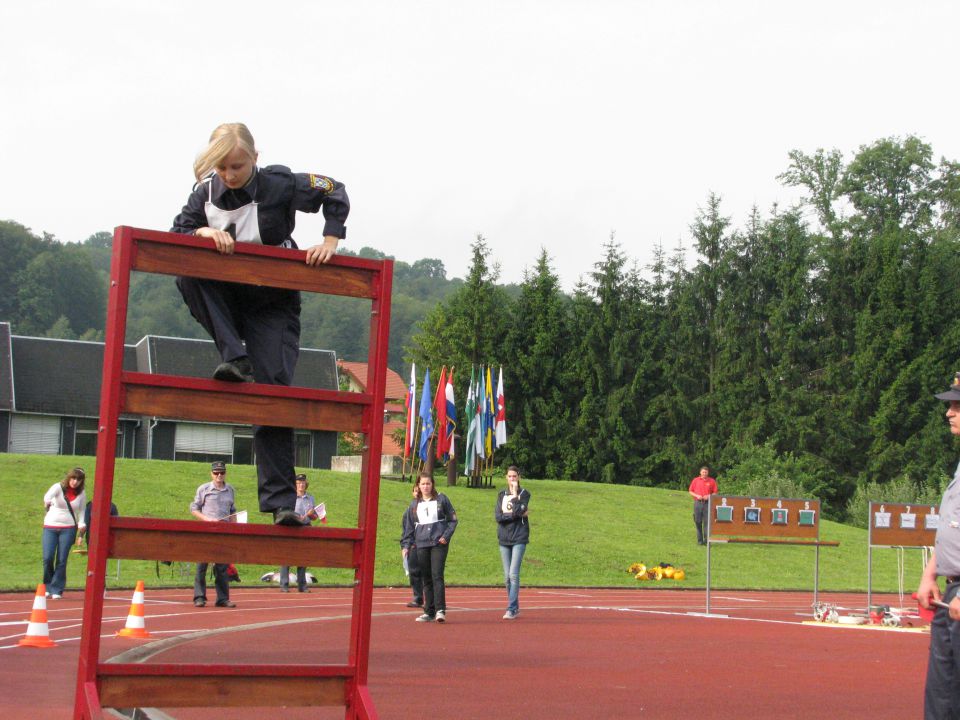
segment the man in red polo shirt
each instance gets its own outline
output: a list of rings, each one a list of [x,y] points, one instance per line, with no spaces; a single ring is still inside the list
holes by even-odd
[[[693,517],[697,530],[698,544],[706,545],[705,529],[707,520],[708,502],[710,495],[719,492],[716,480],[709,476],[709,469],[706,465],[700,468],[699,476],[693,478],[689,487],[689,494],[695,499]]]

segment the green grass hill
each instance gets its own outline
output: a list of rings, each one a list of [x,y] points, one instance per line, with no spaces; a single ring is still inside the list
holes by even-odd
[[[525,480],[523,484],[531,491],[531,541],[524,560],[522,584],[528,586],[662,587],[704,588],[706,580],[706,548],[697,545],[692,520],[692,502],[685,491],[549,480]],[[44,492],[75,464],[87,469],[87,497],[94,491],[94,458],[0,454],[0,590],[33,590],[41,580],[41,538]],[[188,508],[197,486],[209,478],[208,464],[124,459],[117,461],[114,500],[122,515],[190,519]],[[446,576],[450,585],[500,585],[502,576],[493,515],[496,490],[446,486],[445,479],[438,477],[438,488],[449,496],[459,515],[459,525],[448,558]],[[813,590],[815,550],[808,547],[736,546],[712,546],[712,588]],[[820,539],[840,541],[839,548],[822,548],[820,554],[820,586],[822,590],[867,591],[867,531],[824,520]],[[409,484],[385,479],[381,483],[375,583],[379,586],[406,585],[399,552],[400,517],[410,498]],[[309,470],[310,492],[327,506],[330,527],[356,525],[359,477],[351,474]],[[190,585],[193,578],[188,568],[159,566],[154,561],[121,561],[118,580],[116,560],[108,561],[108,587],[132,587],[138,578],[154,585]],[[227,479],[237,490],[237,508],[250,510],[250,522],[268,522],[270,518],[257,512],[255,469],[251,466],[231,465]],[[899,584],[898,559],[895,550],[879,549],[874,552],[873,591],[897,592]],[[650,565],[665,561],[686,569],[685,581],[638,582],[625,569],[638,560]],[[907,550],[904,559],[904,589],[908,596],[916,587],[923,564],[919,550]],[[87,558],[75,554],[69,562],[68,590],[82,587]],[[314,569],[321,583],[346,585],[353,579],[351,570]],[[275,568],[239,566],[243,587],[259,582],[260,575]]]

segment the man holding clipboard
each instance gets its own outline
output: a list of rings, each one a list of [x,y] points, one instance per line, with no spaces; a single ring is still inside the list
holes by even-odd
[[[224,462],[216,461],[211,464],[211,481],[199,486],[194,499],[190,506],[191,513],[196,519],[207,522],[232,522],[236,513],[234,488],[225,481],[226,468]],[[227,564],[214,563],[214,575],[217,598],[215,606],[232,608],[236,605],[229,598],[229,580],[227,574]],[[197,563],[194,587],[194,606],[203,608],[206,604],[206,575],[208,563]]]
[[[302,524],[310,525],[311,521],[319,518],[315,502],[314,497],[306,492],[309,484],[306,474],[297,474],[295,478],[296,494],[296,501],[294,511]],[[309,592],[306,581],[306,567],[297,567],[297,584],[298,592],[305,593]],[[289,593],[289,566],[280,566],[280,583],[282,592]]]

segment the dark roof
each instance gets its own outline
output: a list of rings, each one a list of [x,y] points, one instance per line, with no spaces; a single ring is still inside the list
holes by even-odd
[[[140,371],[158,374],[206,378],[212,376],[213,371],[221,360],[213,341],[149,335],[136,344],[136,353]],[[295,386],[317,389],[337,389],[336,359],[333,351],[301,348],[293,382]]]
[[[0,410],[65,416],[98,417],[105,343],[9,335],[9,324],[0,322]],[[193,377],[210,377],[220,358],[212,341],[175,338],[149,335],[134,345],[125,345],[123,370]],[[338,389],[335,352],[323,350],[301,349],[293,385],[318,389]]]
[[[221,360],[213,341],[148,335],[137,343],[138,368],[140,372],[168,375],[196,377],[210,377]]]
[[[30,337],[12,335],[11,340],[11,363],[13,382],[13,408],[16,412],[98,417],[104,347],[104,343]],[[136,355],[133,347],[126,345],[124,353],[124,370],[136,370]]]
[[[299,360],[296,368],[293,385],[318,389],[338,390],[338,378],[335,352],[331,351],[306,348],[301,348]]]
[[[10,354],[11,350],[11,341],[10,324],[6,322],[0,322],[0,411],[10,411],[13,406],[13,380]]]

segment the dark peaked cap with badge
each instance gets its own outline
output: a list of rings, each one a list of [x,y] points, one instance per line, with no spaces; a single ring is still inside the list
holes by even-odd
[[[960,372],[957,372],[951,385],[949,390],[935,395],[937,399],[948,402],[953,401],[960,401]]]

